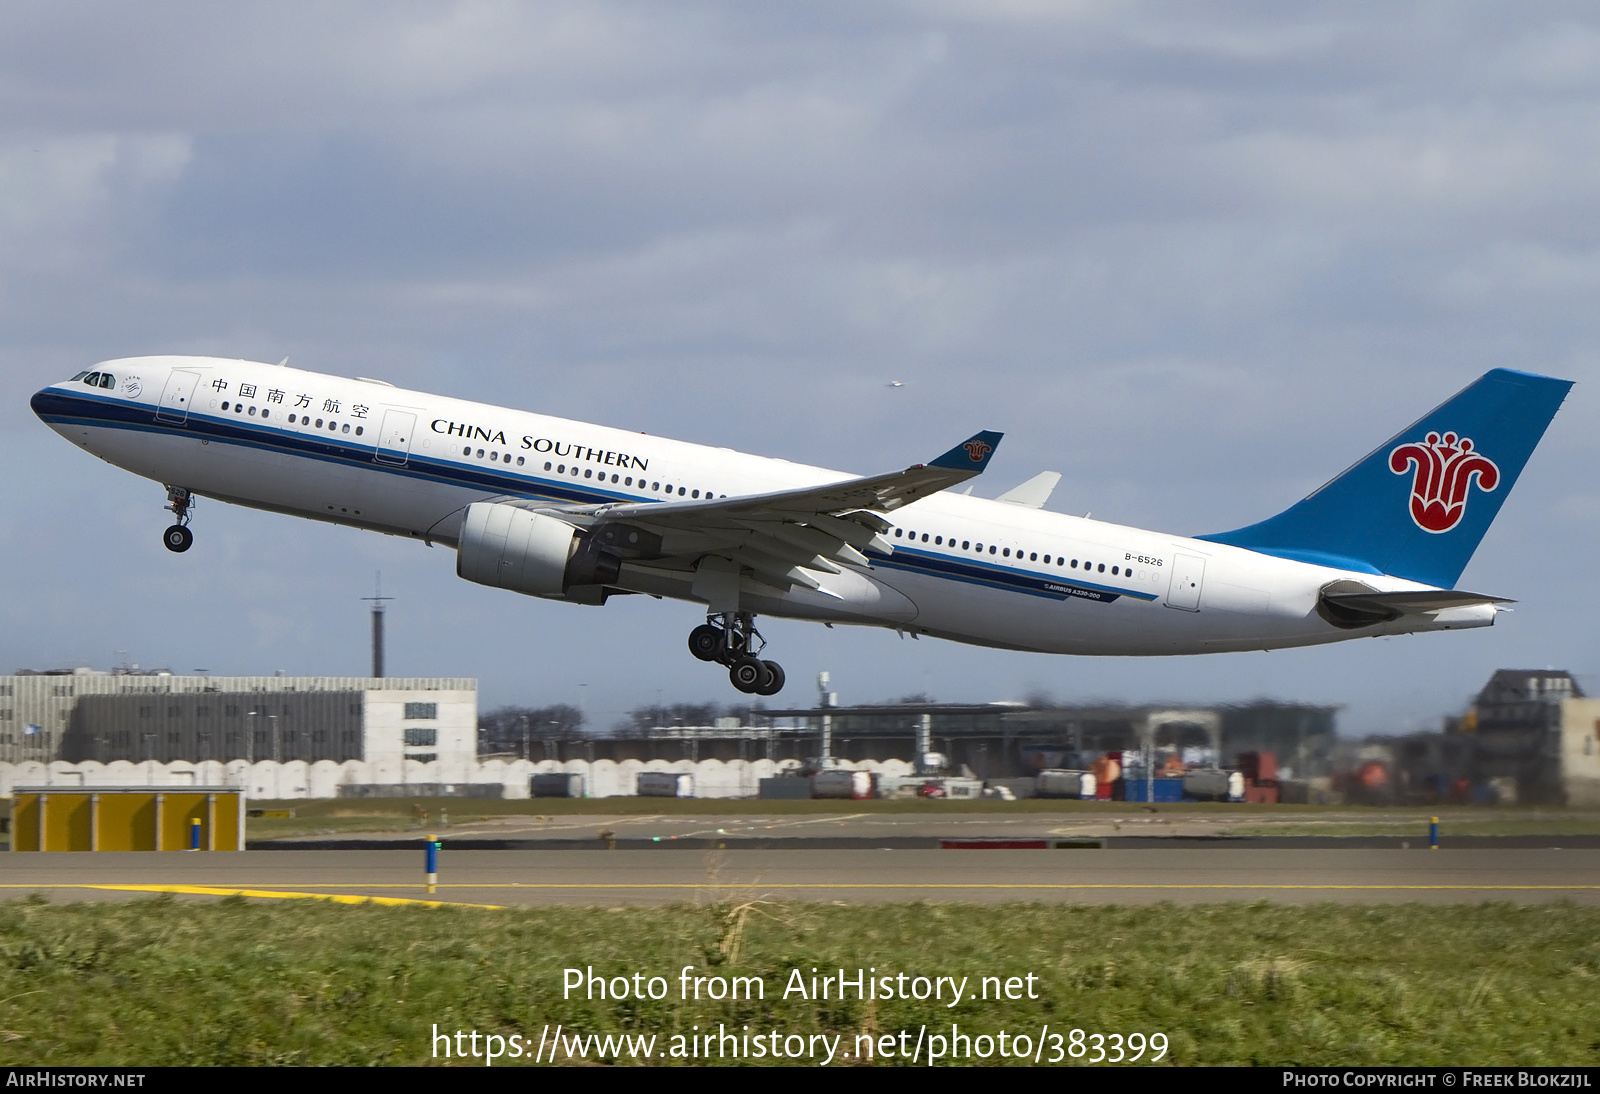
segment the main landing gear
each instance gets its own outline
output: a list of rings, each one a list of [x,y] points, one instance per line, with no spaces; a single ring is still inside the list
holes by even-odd
[[[193,543],[193,534],[187,526],[191,518],[194,501],[192,494],[184,487],[168,486],[168,504],[166,510],[172,512],[176,518],[176,523],[166,529],[163,535],[163,543],[170,552],[179,553],[187,551]]]
[[[758,656],[766,643],[753,624],[753,615],[745,612],[730,612],[708,616],[707,623],[695,628],[688,638],[689,648],[695,657],[703,661],[720,663],[728,667],[730,680],[734,687],[743,693],[769,696],[777,694],[785,685],[785,673],[777,662],[760,660]]]

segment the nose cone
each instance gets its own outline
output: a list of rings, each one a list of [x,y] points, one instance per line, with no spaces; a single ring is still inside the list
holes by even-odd
[[[65,419],[71,412],[71,397],[57,388],[49,387],[36,392],[30,400],[30,405],[34,413],[44,422],[59,432]]]
[[[35,414],[44,420],[48,421],[52,406],[54,393],[51,388],[46,388],[34,394],[29,402]]]

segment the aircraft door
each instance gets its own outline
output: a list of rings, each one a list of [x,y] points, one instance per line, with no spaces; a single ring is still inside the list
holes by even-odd
[[[1177,554],[1173,562],[1169,587],[1165,603],[1169,607],[1198,613],[1203,584],[1205,560],[1197,556]]]
[[[379,432],[375,460],[381,463],[403,466],[407,461],[416,422],[416,415],[410,412],[386,408]]]
[[[199,372],[184,370],[173,370],[167,380],[156,413],[156,420],[182,424],[186,422],[193,394],[199,378]]]

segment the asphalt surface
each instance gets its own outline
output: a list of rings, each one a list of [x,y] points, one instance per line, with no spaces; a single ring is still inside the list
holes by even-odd
[[[1242,901],[1374,903],[1570,902],[1600,907],[1600,850],[1590,849],[1251,849],[1227,847],[1011,850],[636,850],[496,851],[450,850],[440,856],[440,884],[432,899],[450,903],[501,905],[611,905],[773,900],[870,902],[901,901],[1144,903]],[[133,899],[161,889],[211,899],[237,890],[261,899],[314,896],[426,900],[423,854],[416,850],[288,850],[269,853],[8,853],[0,893],[13,898],[35,890],[56,901]]]

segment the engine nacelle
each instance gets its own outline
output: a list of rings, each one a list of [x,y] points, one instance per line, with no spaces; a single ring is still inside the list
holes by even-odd
[[[458,576],[477,583],[537,596],[563,598],[572,588],[601,586],[618,580],[621,558],[602,549],[579,529],[559,519],[503,503],[474,503],[466,509],[459,540],[457,566]],[[587,602],[600,602],[603,598],[581,596]]]

